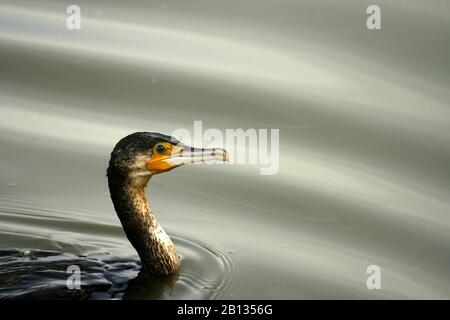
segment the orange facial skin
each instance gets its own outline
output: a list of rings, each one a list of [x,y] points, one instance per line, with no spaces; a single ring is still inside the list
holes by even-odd
[[[151,158],[146,163],[146,168],[150,171],[154,173],[160,173],[168,171],[176,167],[171,164],[171,163],[167,161],[171,156],[180,152],[182,148],[173,145],[169,143],[157,143],[153,148],[153,154]]]

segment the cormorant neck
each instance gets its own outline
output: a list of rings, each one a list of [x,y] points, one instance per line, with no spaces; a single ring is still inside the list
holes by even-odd
[[[143,270],[155,275],[167,275],[175,273],[179,265],[180,259],[176,253],[176,249],[170,238],[158,223],[148,204],[146,193],[146,187],[150,177],[129,178],[121,179],[118,177],[108,176],[108,183],[113,204],[121,222],[124,230],[129,240],[136,250],[140,257]]]

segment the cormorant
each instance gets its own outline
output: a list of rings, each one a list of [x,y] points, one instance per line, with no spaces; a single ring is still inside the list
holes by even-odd
[[[211,160],[228,161],[227,151],[218,148],[210,149],[202,149],[189,147],[170,136],[152,132],[135,132],[121,139],[116,145],[112,152],[107,171],[108,184],[112,201],[127,237],[136,250],[140,257],[143,271],[155,275],[162,276],[175,273],[180,263],[180,258],[177,254],[174,244],[164,230],[158,223],[148,204],[145,190],[150,179],[153,175],[169,171],[184,164],[199,163]]]

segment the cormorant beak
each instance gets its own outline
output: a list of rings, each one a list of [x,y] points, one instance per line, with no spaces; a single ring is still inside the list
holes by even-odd
[[[151,159],[147,161],[146,166],[149,171],[153,173],[160,173],[168,171],[185,164],[208,163],[217,163],[217,161],[225,162],[229,160],[228,154],[225,149],[215,148],[207,149],[201,148],[197,148],[181,145],[173,145],[167,144],[164,152],[160,154],[154,153]]]

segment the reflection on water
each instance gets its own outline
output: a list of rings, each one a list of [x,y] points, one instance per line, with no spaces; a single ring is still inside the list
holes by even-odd
[[[140,262],[137,256],[119,256],[108,253],[93,253],[85,255],[78,255],[46,250],[11,249],[0,249],[0,264],[3,268],[0,272],[0,299],[207,299],[220,297],[220,293],[230,289],[233,281],[233,262],[229,255],[191,240],[173,237],[174,242],[178,249],[182,262],[178,273],[167,277],[155,277],[140,271]],[[80,271],[80,288],[69,288],[67,282],[70,276],[75,275],[71,266],[76,266]]]
[[[82,29],[76,32],[65,29],[66,5],[55,1],[28,2],[3,0],[0,7],[0,244],[0,296],[6,297],[78,294],[74,298],[339,298],[450,298],[450,108],[450,43],[450,8],[447,0],[434,0],[432,5],[418,0],[377,2],[382,10],[382,31],[368,31],[365,27],[366,9],[371,1],[287,1],[250,0],[237,3],[203,0],[180,1],[97,2],[77,1],[82,10]],[[162,226],[172,235],[183,259],[179,277],[158,282],[138,275],[139,265],[134,250],[127,241],[111,203],[106,184],[105,172],[110,152],[119,138],[137,130],[170,133],[177,128],[192,128],[194,120],[201,120],[207,128],[280,128],[280,172],[274,176],[260,176],[258,166],[233,165],[181,168],[152,179],[148,199]],[[75,261],[85,274],[84,291],[68,293],[62,288],[66,278],[64,268]],[[381,266],[382,290],[366,289],[366,267],[373,264]],[[31,249],[36,259],[20,255],[20,251],[7,248]]]
[[[122,297],[129,281],[134,278],[138,279],[137,274],[140,267],[136,259],[103,259],[61,253],[54,251],[14,250],[1,249],[0,254],[0,260],[2,264],[2,271],[0,275],[0,299],[85,299],[118,298]],[[67,273],[69,266],[79,266],[81,271],[82,287],[69,289],[67,285],[68,276],[74,273]],[[151,285],[148,290],[153,290]],[[159,284],[156,290],[159,291]]]

